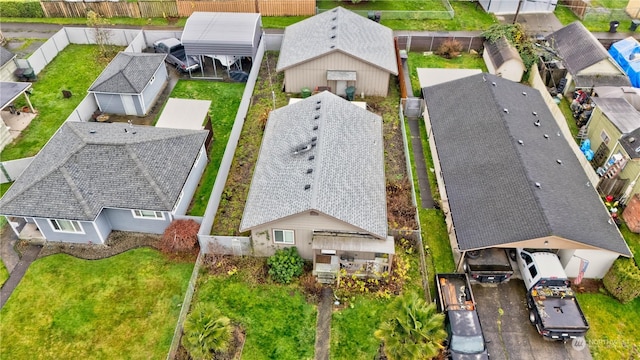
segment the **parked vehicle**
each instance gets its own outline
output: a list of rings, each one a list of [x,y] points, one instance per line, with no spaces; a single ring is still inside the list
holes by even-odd
[[[474,251],[470,251],[466,253],[465,260],[463,267],[466,273],[468,274],[471,281],[476,281],[480,283],[499,283],[508,281],[513,274],[513,269],[507,253],[507,249],[495,248],[490,248]]]
[[[438,295],[438,303],[439,309],[445,313],[445,323],[448,336],[446,343],[447,351],[447,355],[449,359],[469,359],[480,360],[489,358],[482,329],[478,315],[476,311],[476,306],[469,280],[466,274],[436,274],[436,280]]]
[[[168,38],[154,42],[153,46],[155,53],[160,53],[167,54],[165,61],[174,66],[180,71],[184,73],[190,72],[199,69],[201,65],[197,57],[193,56],[187,56],[183,45],[177,38]]]
[[[565,341],[572,338],[583,337],[589,329],[589,325],[570,286],[570,282],[557,255],[550,252],[531,252],[521,249],[517,249],[517,262],[527,290],[526,294],[530,320],[540,334],[549,339]]]

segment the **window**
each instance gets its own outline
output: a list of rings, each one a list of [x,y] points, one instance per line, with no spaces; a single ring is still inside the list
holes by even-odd
[[[608,135],[605,130],[602,130],[600,135],[601,137],[601,139],[607,146],[610,140],[610,139]]]
[[[538,273],[536,268],[535,265],[531,265],[528,270],[529,270],[530,274],[532,278],[532,279],[536,277]]]
[[[274,230],[274,241],[275,243],[286,244],[293,244],[295,243],[294,236],[294,231],[290,230]]]
[[[78,221],[66,220],[50,219],[50,223],[54,231],[58,232],[75,233],[85,233],[81,225]]]
[[[163,212],[159,211],[143,210],[132,210],[134,218],[140,218],[151,219],[164,220],[164,216]]]

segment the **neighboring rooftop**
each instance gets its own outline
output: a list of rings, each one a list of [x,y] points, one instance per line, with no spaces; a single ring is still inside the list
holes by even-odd
[[[623,98],[613,98],[593,97],[592,99],[595,104],[602,112],[616,127],[622,134],[626,134],[640,128],[640,113]]]
[[[619,141],[621,145],[632,159],[636,159],[640,158],[640,128],[639,128],[621,137]]]
[[[30,88],[32,84],[27,82],[6,82],[2,81],[4,82],[0,82],[0,109],[3,109],[14,102],[19,96]]]
[[[270,112],[240,227],[243,232],[263,224],[307,211],[313,210],[355,226],[379,238],[386,239],[387,234],[386,199],[382,126],[382,118],[326,91],[301,101]]]
[[[164,60],[167,55],[161,54],[133,53],[119,52],[98,77],[89,88],[89,92],[115,93],[128,94],[138,94],[142,92],[156,72],[160,65],[164,66]]]
[[[65,122],[0,200],[0,213],[6,215],[92,221],[104,207],[165,211],[171,211],[179,197],[186,180],[207,136],[207,131],[182,130],[129,125],[120,123]]]
[[[3,47],[0,47],[0,67],[3,66],[16,57],[16,55],[11,52]]]
[[[256,13],[213,12],[193,12],[188,18],[183,29],[181,41],[185,47],[186,53],[190,55],[198,55],[202,54],[215,55],[254,56],[262,33],[261,15]]]
[[[560,130],[540,93],[533,88],[488,74],[480,74],[423,89],[443,177],[458,244],[462,251],[509,244],[515,242],[553,236],[630,256],[630,252],[615,225],[609,223],[610,217],[579,162]]]
[[[508,61],[514,60],[523,65],[523,61],[515,47],[510,44],[503,36],[494,42],[486,41],[484,43],[484,51],[487,51],[491,60],[492,60],[494,67],[497,69]]]
[[[276,71],[281,71],[294,66],[333,52],[340,52],[354,57],[372,65],[387,71],[394,75],[398,74],[392,30],[384,26],[341,7],[337,7],[286,27]]]

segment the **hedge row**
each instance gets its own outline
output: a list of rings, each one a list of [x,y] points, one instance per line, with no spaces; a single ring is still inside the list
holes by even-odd
[[[640,270],[632,259],[622,258],[618,258],[603,279],[603,283],[606,289],[616,298],[622,303],[626,303],[633,300],[640,295]]]
[[[0,13],[1,16],[6,17],[35,18],[44,18],[45,16],[41,6],[39,2],[34,2],[2,1],[2,10]]]

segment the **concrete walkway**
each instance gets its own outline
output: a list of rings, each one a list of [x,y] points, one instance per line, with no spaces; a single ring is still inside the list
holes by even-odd
[[[26,250],[21,258],[11,272],[8,280],[5,282],[0,290],[0,310],[5,305],[14,290],[18,285],[25,274],[28,268],[35,259],[37,258],[42,246],[30,245]]]
[[[5,267],[9,273],[11,273],[20,260],[19,256],[15,250],[14,247],[18,239],[16,235],[12,229],[11,229],[9,224],[5,224],[4,228],[0,229],[0,256],[3,262]]]
[[[315,360],[328,360],[329,358],[331,323],[332,310],[334,298],[332,289],[329,287],[325,287],[322,291],[320,301],[318,307],[317,324],[315,348]]]

